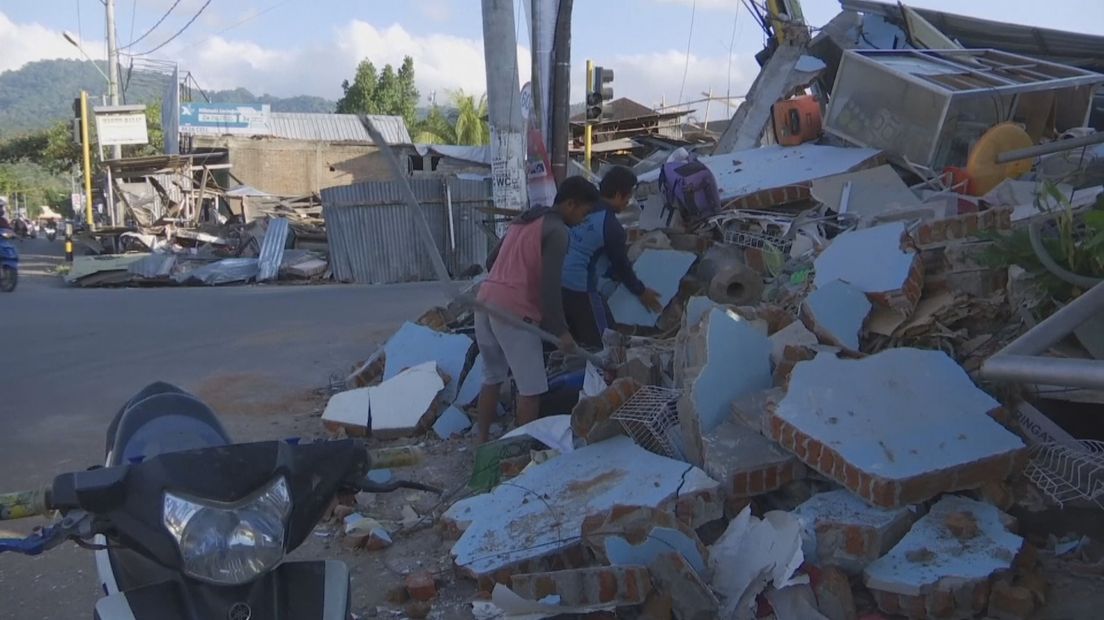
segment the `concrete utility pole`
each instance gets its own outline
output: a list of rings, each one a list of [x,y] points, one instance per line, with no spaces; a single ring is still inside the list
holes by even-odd
[[[115,0],[105,0],[108,50],[108,92],[111,106],[120,105],[118,59],[118,51],[116,38],[115,15]],[[112,150],[114,160],[122,158],[120,145],[114,145]]]
[[[573,8],[573,0],[560,0],[556,21],[553,50],[553,69],[550,119],[551,135],[549,143],[553,173],[558,184],[567,177],[570,136],[570,79],[571,53],[571,20]]]
[[[483,32],[487,81],[487,96],[491,138],[493,198],[497,208],[519,211],[526,208],[526,168],[525,127],[522,119],[514,10],[512,0],[482,0]]]

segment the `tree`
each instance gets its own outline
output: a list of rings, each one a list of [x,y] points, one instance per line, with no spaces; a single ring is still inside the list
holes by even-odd
[[[382,71],[378,72],[372,62],[366,59],[359,64],[352,84],[347,80],[342,82],[343,96],[338,100],[336,108],[338,113],[361,114],[378,114],[402,116],[408,127],[414,127],[416,123],[416,108],[419,96],[414,80],[414,68],[413,59],[407,55],[397,73],[390,64],[384,66]]]
[[[420,144],[485,145],[490,143],[490,129],[487,119],[487,104],[485,96],[476,101],[474,95],[465,94],[462,89],[451,93],[452,111],[447,117],[440,106],[434,105],[425,119],[416,125],[417,129],[414,141]]]

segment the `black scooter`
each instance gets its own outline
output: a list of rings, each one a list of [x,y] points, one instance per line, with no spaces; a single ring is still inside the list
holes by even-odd
[[[24,539],[0,539],[0,550],[35,555],[69,540],[95,551],[97,569],[105,596],[96,603],[94,617],[99,620],[293,620],[306,619],[345,620],[350,618],[350,584],[348,568],[340,561],[283,561],[285,555],[304,542],[338,493],[385,492],[407,488],[439,493],[439,489],[403,480],[378,485],[365,478],[373,456],[355,440],[326,441],[307,444],[285,441],[233,444],[212,411],[195,397],[169,384],[155,383],[144,389],[123,406],[107,430],[106,466],[57,476],[50,487],[37,491],[0,495],[0,520],[21,518],[58,510],[62,519]]]

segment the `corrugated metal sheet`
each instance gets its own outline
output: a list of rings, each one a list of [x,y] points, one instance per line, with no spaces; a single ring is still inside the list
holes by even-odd
[[[258,282],[268,281],[276,278],[282,261],[288,235],[289,227],[287,218],[271,218],[268,223],[266,232],[261,245],[259,260],[259,273],[257,277]]]
[[[422,249],[415,215],[403,200],[398,186],[392,182],[370,182],[321,190],[326,222],[331,264],[335,278],[340,281],[364,283],[386,283],[433,280],[435,276],[431,261]],[[433,237],[453,277],[476,265],[484,265],[491,241],[480,225],[488,216],[476,208],[492,206],[490,182],[447,178],[428,179],[410,179],[411,186],[427,217]],[[446,198],[449,194],[452,202],[452,235]]]
[[[371,138],[360,117],[352,114],[298,113],[282,113],[272,112],[269,119],[269,133],[274,137],[299,140],[336,142],[347,141],[372,143]],[[389,144],[411,144],[412,140],[402,117],[396,116],[368,115]]]
[[[170,276],[177,257],[170,253],[151,253],[140,260],[129,265],[128,269],[130,273],[144,278],[151,279]]]

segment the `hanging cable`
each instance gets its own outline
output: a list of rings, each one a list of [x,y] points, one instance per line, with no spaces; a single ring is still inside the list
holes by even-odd
[[[185,23],[183,27],[175,33],[168,39],[156,47],[152,49],[137,55],[138,56],[143,56],[151,54],[166,46],[178,37],[190,27],[200,16],[210,4],[212,0],[207,0],[200,8],[194,16]]]
[[[728,60],[727,81],[726,96],[729,103],[731,100],[731,93],[732,71],[733,57],[734,47],[740,10],[739,9],[740,5],[737,3],[734,18],[729,50]]]
[[[693,1],[692,10],[688,38],[685,62],[684,67],[684,73],[682,79],[678,101],[682,102],[687,77],[690,58],[690,54],[696,11],[696,0]]]
[[[131,21],[130,32],[128,36],[133,42],[135,23],[136,25],[136,10],[137,0],[132,0]]]
[[[145,38],[150,34],[168,17],[179,4],[181,0],[175,0],[173,4],[169,8],[148,30],[136,39],[133,39],[130,43],[118,49],[128,49]]]

